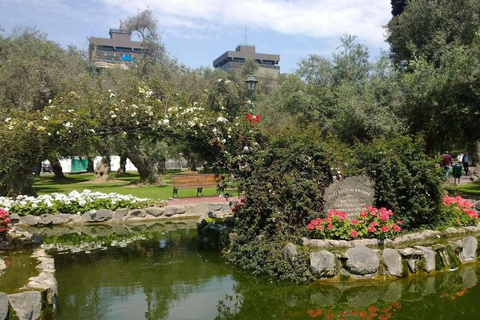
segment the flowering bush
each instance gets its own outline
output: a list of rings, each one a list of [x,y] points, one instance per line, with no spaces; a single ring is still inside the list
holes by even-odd
[[[475,207],[475,203],[461,197],[460,196],[454,197],[446,196],[448,197],[444,197],[443,202],[442,210],[443,226],[448,227],[475,226],[479,223],[478,214],[473,208]]]
[[[0,207],[11,212],[24,216],[25,215],[57,214],[58,213],[79,214],[84,213],[90,210],[106,209],[115,210],[121,208],[144,208],[154,204],[152,200],[145,198],[138,198],[131,195],[124,195],[113,193],[108,194],[97,192],[92,192],[87,189],[80,193],[77,191],[73,191],[68,195],[56,193],[49,195],[44,195],[37,197],[24,196],[20,195],[15,199],[4,197],[0,197]]]
[[[399,220],[395,222],[392,218],[393,214],[391,210],[384,208],[379,209],[368,206],[365,211],[362,211],[358,217],[348,218],[346,212],[334,210],[330,211],[325,219],[319,218],[312,220],[307,227],[310,238],[327,239],[351,240],[358,238],[375,238],[379,239],[392,238],[402,230],[400,226],[403,222]]]
[[[10,217],[9,216],[9,212],[5,210],[1,209],[0,210],[0,238],[5,238],[8,231],[10,229],[9,224],[11,221]]]

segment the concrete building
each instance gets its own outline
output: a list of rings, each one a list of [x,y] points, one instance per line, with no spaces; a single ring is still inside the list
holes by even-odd
[[[228,51],[223,54],[213,61],[213,66],[216,68],[220,68],[226,72],[228,72],[233,69],[241,67],[245,62],[246,59],[254,59],[259,65],[257,72],[257,76],[270,76],[276,79],[280,74],[280,66],[278,65],[280,60],[280,55],[270,54],[256,53],[255,46],[247,45],[238,45],[235,51]]]
[[[91,37],[89,40],[89,57],[90,61],[93,61],[97,69],[96,71],[107,68],[118,67],[126,69],[130,65],[136,62],[137,57],[141,55],[143,51],[143,47],[141,42],[131,40],[131,33],[120,29],[109,29],[110,38],[101,38]]]

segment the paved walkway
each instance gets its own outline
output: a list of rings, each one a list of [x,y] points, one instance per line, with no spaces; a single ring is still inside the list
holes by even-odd
[[[231,201],[239,201],[239,197],[232,197],[228,198],[228,200],[222,196],[223,197],[217,196],[206,196],[202,197],[194,197],[174,198],[176,199],[171,198],[167,201],[167,205],[181,205],[190,204],[211,203],[228,203]]]
[[[460,184],[466,184],[471,182],[470,177],[474,172],[475,167],[469,167],[469,175],[465,175],[464,173],[460,179]],[[454,180],[453,175],[452,177],[452,173],[450,170],[450,174],[449,179],[447,183],[452,184],[453,184]]]

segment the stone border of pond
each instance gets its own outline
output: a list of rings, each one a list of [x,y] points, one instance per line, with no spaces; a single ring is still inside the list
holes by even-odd
[[[386,278],[391,277],[402,278],[411,275],[423,274],[441,271],[449,271],[456,270],[460,265],[475,262],[480,251],[477,238],[480,234],[480,225],[476,227],[450,228],[443,231],[428,230],[404,235],[393,240],[385,240],[369,239],[348,241],[334,240],[322,240],[302,238],[300,245],[307,249],[310,260],[310,270],[315,277],[320,280],[333,279],[331,280]],[[288,243],[284,248],[284,257],[289,263],[293,263],[297,256],[297,247],[292,243]]]
[[[54,259],[45,253],[45,249],[35,249],[31,257],[37,259],[39,263],[36,267],[40,272],[38,276],[30,278],[28,284],[18,289],[23,292],[12,294],[8,294],[0,292],[0,320],[11,319],[27,320],[30,319],[50,319],[55,315],[57,308],[57,282],[55,278],[55,274]]]
[[[21,216],[14,214],[10,216],[13,225],[18,224],[33,226],[46,226],[55,225],[78,224],[111,223],[120,222],[160,220],[186,218],[198,218],[211,213],[218,215],[228,214],[232,212],[228,203],[199,203],[201,204],[171,205],[163,207],[151,207],[143,209],[120,209],[113,211],[107,209],[93,210],[80,215],[72,214],[45,214],[38,216],[31,215]]]

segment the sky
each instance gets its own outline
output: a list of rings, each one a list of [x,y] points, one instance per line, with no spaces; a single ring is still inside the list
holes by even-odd
[[[82,49],[88,49],[88,37],[109,37],[108,32],[110,28],[118,28],[120,20],[134,15],[139,11],[149,8],[154,12],[167,51],[181,63],[194,69],[201,66],[212,67],[213,60],[228,50],[234,50],[238,44],[245,44],[245,33],[249,44],[256,45],[256,51],[260,53],[280,54],[281,73],[294,71],[299,60],[311,54],[318,54],[328,57],[340,44],[340,35],[349,34],[357,36],[359,42],[369,46],[373,57],[378,56],[381,49],[387,50],[389,45],[385,43],[385,31],[383,27],[391,18],[390,0],[133,0],[0,0],[0,25],[7,34],[18,26],[36,27],[47,34],[49,39],[58,43],[63,47],[74,45]]]

